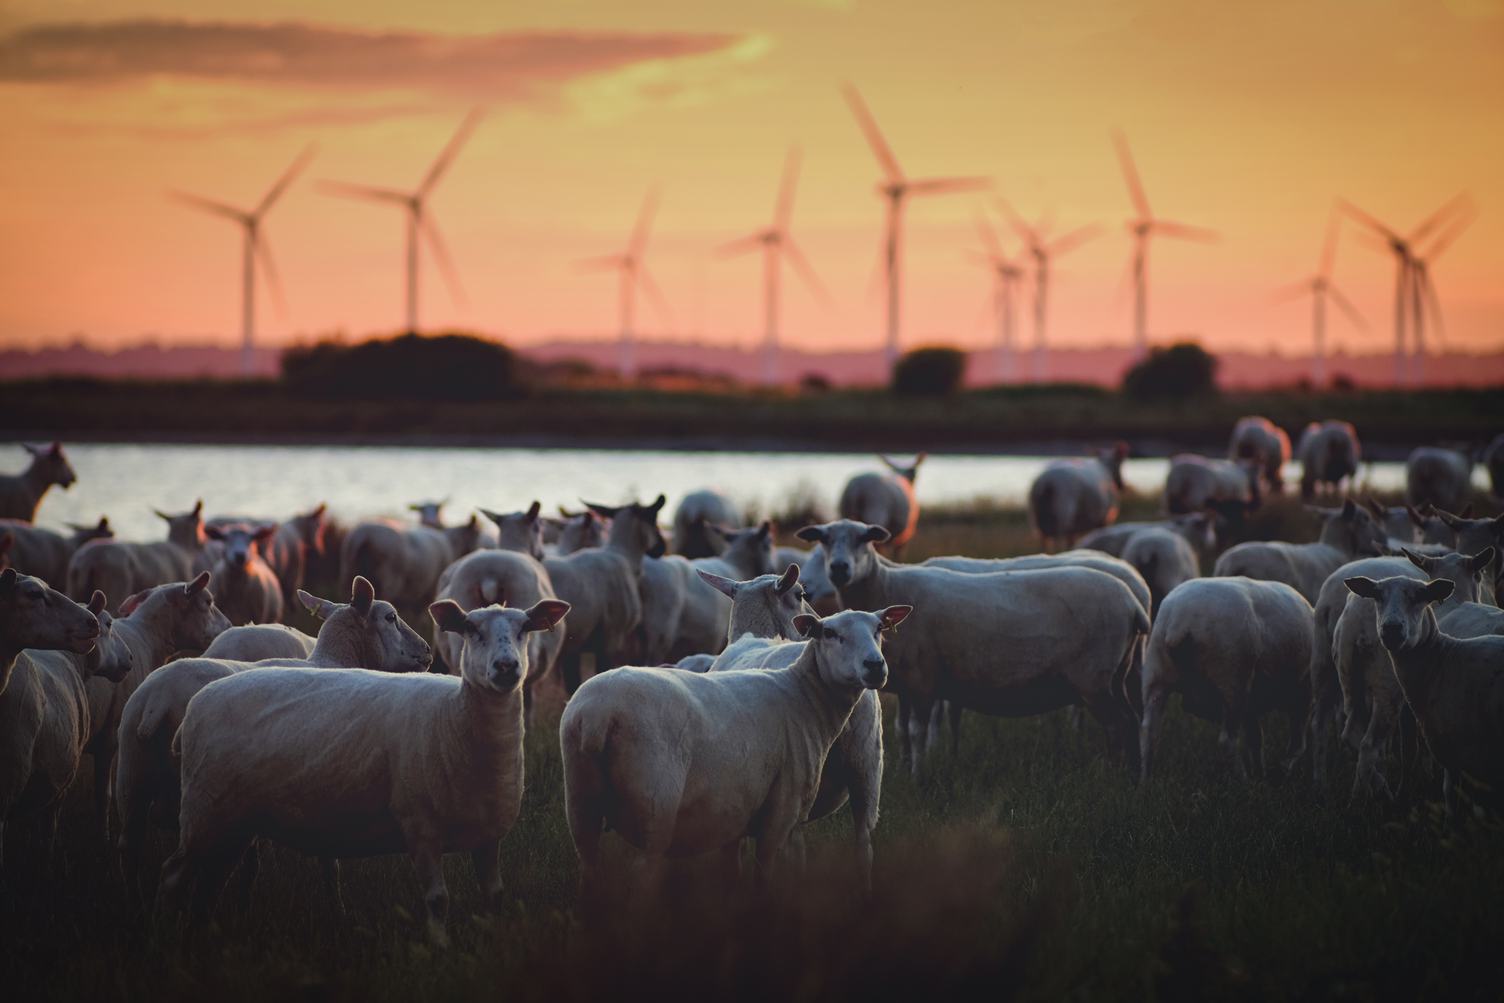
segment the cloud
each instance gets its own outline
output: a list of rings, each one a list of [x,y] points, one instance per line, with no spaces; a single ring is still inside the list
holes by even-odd
[[[93,24],[67,22],[31,25],[0,39],[0,84],[117,84],[167,77],[204,81],[355,90],[413,90],[483,99],[534,96],[567,83],[645,63],[711,55],[734,49],[742,39],[723,33],[537,31],[458,36],[411,32],[368,32],[294,22],[262,23],[132,20]]]

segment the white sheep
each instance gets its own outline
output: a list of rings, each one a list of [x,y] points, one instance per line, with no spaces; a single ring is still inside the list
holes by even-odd
[[[1438,509],[1453,511],[1460,509],[1466,502],[1471,490],[1471,478],[1474,458],[1466,452],[1436,447],[1419,447],[1411,452],[1406,462],[1406,501],[1413,506],[1431,505]]]
[[[773,567],[786,567],[790,564],[797,564],[800,569],[800,582],[806,594],[808,603],[817,614],[825,617],[842,610],[839,594],[829,579],[826,555],[823,547],[816,545],[808,549],[786,546],[774,547]]]
[[[1255,461],[1248,460],[1236,461],[1206,458],[1195,454],[1183,453],[1172,456],[1164,491],[1165,510],[1172,515],[1200,512],[1215,505],[1240,505],[1247,509],[1257,508],[1262,499],[1261,470]]]
[[[317,639],[296,628],[283,624],[252,624],[232,627],[219,634],[202,653],[203,658],[246,662],[285,658],[296,659],[307,658],[313,649]]]
[[[689,493],[681,500],[674,513],[672,527],[673,552],[688,559],[717,556],[724,547],[714,531],[715,526],[736,526],[742,524],[743,518],[737,506],[725,495],[709,488]]]
[[[359,576],[367,578],[386,599],[404,610],[416,609],[431,599],[442,571],[455,561],[476,549],[483,536],[477,518],[473,514],[468,522],[460,526],[437,528],[427,525],[412,525],[393,520],[367,520],[353,526],[342,543],[340,580],[350,581]]]
[[[442,518],[442,509],[448,504],[449,498],[435,501],[423,501],[411,503],[406,507],[417,516],[421,525],[440,530],[446,528]]]
[[[1484,450],[1482,456],[1482,461],[1488,472],[1490,479],[1490,489],[1493,496],[1497,499],[1504,499],[1504,432],[1492,440]]]
[[[1328,577],[1339,567],[1355,558],[1384,553],[1386,540],[1383,530],[1370,513],[1348,499],[1340,509],[1315,509],[1323,523],[1318,542],[1295,544],[1279,541],[1252,541],[1236,545],[1223,553],[1214,566],[1214,575],[1218,577],[1244,576],[1260,580],[1281,581],[1292,586],[1310,602],[1314,603]]]
[[[1336,420],[1309,423],[1302,432],[1296,448],[1296,458],[1302,466],[1301,485],[1301,496],[1307,500],[1314,497],[1319,488],[1326,486],[1335,492],[1340,489],[1343,481],[1355,478],[1361,456],[1361,449],[1356,430],[1350,422]]]
[[[327,507],[321,503],[313,509],[280,522],[270,522],[275,528],[275,532],[258,546],[262,558],[274,573],[281,587],[285,608],[290,608],[295,599],[296,592],[304,583],[310,560],[323,555],[328,527]],[[256,519],[258,525],[267,521]],[[223,520],[243,522],[248,520]]]
[[[1386,545],[1389,550],[1396,550],[1401,546],[1411,546],[1423,543],[1439,543],[1450,538],[1450,534],[1438,518],[1425,516],[1413,505],[1386,506],[1370,495],[1366,500],[1367,507],[1377,521],[1386,538]]]
[[[1151,592],[1151,614],[1156,618],[1161,603],[1177,586],[1200,576],[1199,560],[1194,550],[1182,535],[1165,529],[1151,528],[1135,534],[1124,549],[1122,559],[1134,567],[1143,577]]]
[[[79,548],[70,559],[67,574],[67,592],[76,599],[90,596],[93,591],[102,591],[116,603],[145,589],[170,582],[187,580],[195,574],[194,565],[201,555],[206,540],[200,499],[189,512],[173,515],[154,510],[156,515],[168,524],[167,540],[143,543],[114,540],[98,540]]]
[[[33,523],[37,508],[49,488],[55,484],[67,490],[76,480],[76,476],[59,442],[54,441],[48,446],[22,445],[32,458],[27,468],[19,474],[0,474],[0,518],[15,519]]]
[[[1209,555],[1215,552],[1217,544],[1217,516],[1211,511],[1182,514],[1161,520],[1121,522],[1094,530],[1080,539],[1076,548],[1100,551],[1114,557],[1121,557],[1124,549],[1135,534],[1144,529],[1160,529],[1172,531],[1184,537],[1199,555]]]
[[[12,540],[8,561],[19,573],[40,578],[59,590],[66,588],[68,565],[74,553],[82,546],[90,541],[112,539],[114,535],[107,518],[101,518],[96,525],[68,524],[69,536],[19,520],[0,518],[0,533],[9,534]]]
[[[466,613],[451,601],[434,603],[429,610],[439,628],[465,637],[460,676],[417,673],[396,676],[362,669],[288,669],[242,672],[209,684],[192,699],[175,743],[181,756],[182,799],[179,846],[163,867],[162,891],[169,903],[181,903],[191,890],[196,911],[203,911],[257,835],[321,857],[352,858],[405,852],[414,863],[425,898],[428,935],[438,945],[447,945],[448,892],[441,865],[444,853],[469,851],[488,902],[500,905],[499,841],[510,830],[520,810],[523,784],[523,732],[522,682],[528,668],[526,634],[553,627],[569,610],[568,603],[547,599],[526,611],[492,606]]]
[[[1222,724],[1221,743],[1231,751],[1242,745],[1236,762],[1244,776],[1263,770],[1261,716],[1272,711],[1283,711],[1290,717],[1292,745],[1303,722],[1309,693],[1304,678],[1312,641],[1312,607],[1307,600],[1288,585],[1239,577],[1199,579],[1185,583],[1168,595],[1156,614],[1145,657],[1142,686],[1143,715],[1140,727],[1141,778],[1148,780],[1168,697],[1173,691],[1181,694],[1184,711]]]
[[[567,819],[581,866],[581,886],[589,890],[597,880],[602,832],[612,830],[651,860],[721,851],[729,854],[744,836],[755,840],[759,879],[766,879],[797,824],[810,817],[828,755],[865,692],[883,687],[888,675],[880,638],[911,614],[910,606],[896,605],[874,613],[846,611],[825,619],[802,613],[795,623],[810,642],[788,669],[687,673],[669,669],[632,667],[588,680],[566,707],[560,723]]]
[[[1259,416],[1244,416],[1235,424],[1229,444],[1229,459],[1251,461],[1261,473],[1272,493],[1278,494],[1283,492],[1283,467],[1291,458],[1291,442],[1285,431],[1266,418]]]
[[[677,627],[668,651],[668,659],[698,653],[717,654],[726,644],[727,627],[731,613],[731,602],[717,590],[707,585],[698,572],[702,571],[733,580],[745,580],[771,573],[773,569],[773,530],[770,522],[764,521],[759,526],[735,530],[716,527],[714,531],[722,540],[724,548],[719,556],[688,561],[677,555],[671,555],[661,560],[678,574],[676,585],[684,598],[678,609]],[[658,582],[644,578],[654,588]]]
[[[478,510],[497,526],[498,534],[494,545],[496,549],[524,553],[539,561],[544,560],[544,522],[540,517],[541,503],[535,500],[527,510],[510,513],[500,513],[482,508]]]
[[[576,551],[605,545],[611,521],[602,518],[588,508],[578,512],[571,512],[560,506],[560,513],[564,521],[558,527],[558,537],[549,556],[565,556]]]
[[[839,517],[884,527],[890,535],[887,547],[895,557],[901,557],[903,550],[915,534],[920,511],[914,488],[918,470],[928,455],[921,451],[910,465],[901,465],[885,456],[878,457],[891,470],[890,474],[870,472],[856,475],[847,482],[841,494],[838,506]]]
[[[269,545],[278,532],[278,525],[269,524],[253,527],[242,522],[224,527],[206,526],[205,536],[221,545],[218,556],[211,568],[216,586],[216,603],[234,625],[281,622],[283,616],[283,586],[262,555],[262,548]]]
[[[1125,443],[1118,443],[1113,449],[1101,452],[1096,457],[1051,461],[1035,479],[1029,489],[1028,502],[1031,521],[1046,550],[1062,545],[1067,549],[1073,547],[1078,536],[1115,522],[1124,485],[1121,468],[1129,450]]]

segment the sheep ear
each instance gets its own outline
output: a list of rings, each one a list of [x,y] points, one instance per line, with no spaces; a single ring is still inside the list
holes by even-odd
[[[428,608],[431,617],[438,628],[446,632],[463,633],[467,630],[468,620],[465,612],[454,600],[446,599],[432,603]]]
[[[819,639],[824,633],[824,629],[819,617],[809,614],[798,614],[793,621],[793,626],[800,635],[811,640]]]
[[[356,575],[352,583],[352,592],[351,605],[363,616],[368,615],[376,599],[374,588],[371,582],[363,576]]]
[[[151,510],[157,517],[165,521],[171,522],[174,517],[157,508],[153,507]]]
[[[808,542],[819,543],[823,542],[826,538],[826,534],[824,529],[818,526],[806,526],[797,531],[795,535],[798,539]]]
[[[1358,510],[1356,504],[1351,498],[1345,499],[1340,513],[1342,518],[1346,521],[1350,521],[1355,518]]]
[[[53,441],[48,451],[53,457],[61,458],[63,454],[63,448],[60,441]]]
[[[1376,582],[1366,577],[1353,577],[1343,580],[1346,587],[1354,594],[1364,598],[1377,599],[1381,596]]]
[[[203,591],[209,586],[211,579],[211,573],[208,571],[203,571],[190,582],[185,585],[184,592],[185,595],[193,595]]]
[[[666,503],[666,496],[660,493],[652,505],[648,506],[649,510],[655,515],[662,510]]]
[[[763,520],[759,525],[757,529],[757,534],[759,539],[766,539],[772,536],[774,528],[771,520]]]
[[[193,508],[188,514],[195,517],[201,517],[203,507],[203,503],[202,499],[197,499]]]
[[[740,587],[740,583],[730,579],[696,568],[697,575],[707,584],[729,598],[734,599]]]
[[[1414,566],[1422,570],[1428,570],[1429,559],[1404,547],[1399,547],[1400,553]]]
[[[499,513],[483,507],[478,507],[478,511],[490,521],[500,526],[504,517]]]
[[[868,526],[861,538],[861,542],[881,543],[885,542],[891,538],[889,531],[882,527],[878,526]]]
[[[321,620],[326,620],[333,612],[337,608],[337,604],[325,599],[313,595],[302,589],[297,589],[295,594],[298,601],[309,614]]]
[[[580,512],[571,512],[562,504],[557,507],[557,510],[560,516],[565,519],[572,519],[583,513]]]
[[[885,608],[878,615],[882,630],[892,630],[912,613],[914,607],[910,605],[896,605]]]
[[[1438,579],[1426,583],[1422,590],[1421,595],[1428,604],[1442,602],[1452,595],[1455,589],[1455,583],[1446,579]]]
[[[1375,498],[1371,494],[1365,498],[1365,503],[1369,510],[1378,518],[1382,520],[1387,517],[1387,512],[1384,506]]]
[[[791,563],[780,578],[774,589],[780,596],[790,591],[799,580],[800,569],[798,564]]]
[[[44,452],[43,448],[29,443],[22,443],[23,448],[30,454],[33,456],[40,456]]]
[[[1416,527],[1424,529],[1426,525],[1425,519],[1415,507],[1408,504],[1404,506],[1408,516],[1411,521]]]
[[[103,591],[96,589],[92,594],[86,608],[97,618],[105,609],[107,605],[107,597]]]
[[[562,620],[571,608],[569,603],[555,599],[546,599],[538,602],[527,611],[527,619],[523,627],[523,631],[539,631],[551,629]]]
[[[220,527],[209,525],[204,528],[205,536],[212,540],[218,541],[222,541],[224,537],[224,533]]]
[[[541,502],[535,499],[525,513],[528,523],[536,522],[541,511]]]
[[[138,592],[128,597],[119,607],[119,615],[122,617],[128,617],[143,603],[150,594],[151,590],[147,589]]]
[[[1490,566],[1493,562],[1498,553],[1495,547],[1491,546],[1470,558],[1470,565],[1471,569],[1474,573],[1478,573]]]
[[[262,543],[272,538],[277,532],[279,527],[275,524],[267,524],[257,529],[252,535],[252,539],[258,543]]]
[[[582,499],[582,503],[587,509],[604,518],[615,518],[620,511],[620,507],[612,507],[589,502]]]

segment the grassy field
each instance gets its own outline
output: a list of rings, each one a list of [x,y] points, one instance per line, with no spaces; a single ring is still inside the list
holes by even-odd
[[[762,892],[724,885],[710,868],[686,864],[657,901],[623,891],[599,916],[576,914],[573,854],[563,814],[557,736],[550,713],[527,737],[528,786],[522,820],[502,845],[510,901],[499,915],[477,914],[481,901],[467,859],[450,859],[453,950],[436,954],[422,940],[420,891],[405,859],[383,859],[346,865],[347,922],[333,920],[314,863],[283,850],[269,853],[246,911],[225,907],[210,928],[191,932],[130,916],[113,862],[90,832],[87,777],[70,796],[53,866],[42,866],[34,839],[12,826],[0,920],[0,980],[10,999],[211,998],[222,1001],[263,998],[580,1000],[663,991],[725,999],[819,999],[860,994],[926,999],[975,990],[1000,998],[1499,998],[1504,934],[1504,854],[1498,822],[1472,817],[1446,823],[1434,798],[1350,810],[1342,769],[1325,797],[1302,775],[1244,784],[1233,777],[1210,725],[1185,718],[1172,706],[1154,783],[1139,789],[1108,759],[1094,727],[1078,732],[1064,713],[1020,721],[967,716],[959,752],[936,755],[918,784],[888,754],[873,899],[857,895],[845,811],[812,826],[809,867]],[[1006,554],[1034,549],[1020,513],[979,505],[925,516],[916,553]],[[1293,506],[1276,506],[1250,532],[1310,533],[1309,523]],[[1270,756],[1283,747],[1283,725],[1274,722]],[[1154,503],[1142,498],[1125,515],[1146,515]]]

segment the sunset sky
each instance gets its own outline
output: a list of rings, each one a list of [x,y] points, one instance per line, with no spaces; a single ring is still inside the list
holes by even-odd
[[[268,217],[267,230],[286,288],[286,317],[260,296],[263,340],[394,330],[402,321],[403,223],[398,209],[331,198],[315,186],[321,178],[412,188],[471,106],[488,111],[431,203],[469,293],[467,307],[454,305],[430,262],[424,267],[424,327],[461,326],[520,341],[615,333],[615,278],[580,272],[577,259],[622,250],[646,190],[662,187],[647,261],[673,308],[671,328],[644,309],[644,329],[748,344],[760,327],[760,261],[714,257],[714,247],[767,224],[787,148],[804,149],[793,232],[833,294],[829,310],[788,277],[784,335],[807,348],[877,345],[882,315],[873,278],[882,223],[877,166],[840,94],[843,82],[857,84],[909,175],[985,174],[1027,217],[1052,216],[1058,230],[1100,221],[1104,235],[1059,263],[1052,323],[1056,344],[1126,342],[1129,331],[1127,193],[1109,139],[1115,126],[1127,133],[1156,213],[1221,231],[1217,246],[1161,240],[1151,252],[1150,328],[1157,338],[1193,333],[1213,347],[1307,349],[1309,305],[1273,301],[1275,289],[1314,272],[1329,208],[1338,193],[1406,231],[1460,190],[1472,194],[1479,217],[1431,270],[1447,314],[1449,347],[1504,348],[1504,0],[1308,0],[1229,4],[1190,0],[1058,0],[1048,3],[785,0],[770,2],[567,0],[536,4],[381,0],[6,0],[0,18],[0,343],[60,343],[79,333],[101,344],[238,338],[240,242],[235,226],[168,201],[170,188],[250,206],[306,144],[319,144],[312,167]],[[907,230],[904,342],[986,343],[987,275],[967,260],[976,216],[992,199],[967,195],[913,200]],[[1335,341],[1350,351],[1391,346],[1392,261],[1347,230],[1334,277],[1371,323],[1366,336],[1334,318]]]

